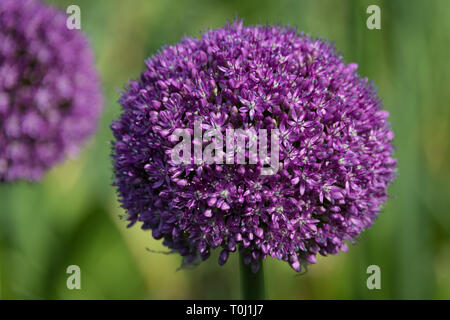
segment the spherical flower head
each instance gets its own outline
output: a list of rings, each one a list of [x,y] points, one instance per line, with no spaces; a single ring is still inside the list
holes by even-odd
[[[35,181],[40,179],[45,171],[68,155],[75,155],[80,145],[94,132],[102,107],[101,92],[97,74],[93,64],[93,56],[86,38],[79,30],[69,30],[66,25],[67,14],[34,0],[0,0],[0,181],[28,180]]]
[[[391,142],[393,134],[387,121],[388,112],[384,111],[372,85],[357,75],[355,63],[346,64],[329,43],[313,39],[292,29],[278,26],[244,26],[240,20],[221,28],[206,32],[199,39],[185,38],[179,44],[167,46],[146,61],[146,67],[138,80],[130,82],[120,99],[123,110],[119,120],[111,124],[114,135],[113,154],[116,181],[120,200],[131,225],[139,221],[144,229],[151,229],[154,239],[163,239],[163,244],[184,257],[186,262],[195,262],[208,257],[211,249],[220,248],[219,265],[225,264],[230,252],[238,250],[256,272],[261,260],[269,256],[286,261],[298,272],[303,265],[316,262],[316,255],[334,254],[347,249],[346,242],[352,242],[361,232],[372,224],[387,196],[386,189],[394,177],[396,161],[392,158],[393,148]],[[275,174],[261,175],[263,161],[251,165],[246,152],[246,164],[206,163],[177,164],[170,155],[178,140],[171,137],[177,128],[194,129],[195,121],[201,121],[203,129],[216,128],[225,135],[226,129],[253,128],[257,131],[277,129],[279,133],[279,169]],[[204,147],[209,141],[196,141]]]

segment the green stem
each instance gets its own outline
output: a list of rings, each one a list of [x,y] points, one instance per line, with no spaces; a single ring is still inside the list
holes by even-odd
[[[251,265],[246,265],[244,262],[243,256],[244,255],[240,254],[240,263],[241,285],[241,292],[243,300],[264,300],[265,298],[264,271],[263,273],[263,263],[264,262],[260,261],[260,267],[257,273],[252,273],[251,269]]]

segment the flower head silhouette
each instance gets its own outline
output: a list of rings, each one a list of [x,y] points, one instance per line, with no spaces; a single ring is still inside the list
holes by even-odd
[[[82,142],[86,140],[95,130],[102,106],[102,101],[98,77],[93,64],[92,52],[86,39],[79,30],[69,30],[66,26],[66,15],[62,12],[33,0],[1,0],[0,5],[0,181],[11,181],[22,179],[34,181],[40,179],[45,171],[68,155],[76,152]]]
[[[167,46],[146,61],[146,67],[138,80],[130,82],[120,97],[123,113],[111,126],[114,133],[113,156],[117,187],[121,203],[127,212],[130,223],[142,222],[142,229],[151,229],[153,237],[191,262],[208,258],[211,249],[220,248],[219,265],[225,264],[230,252],[238,250],[256,273],[261,260],[269,256],[288,262],[294,270],[300,271],[303,264],[315,263],[317,254],[328,255],[347,250],[346,241],[352,242],[361,232],[372,224],[387,196],[386,189],[394,177],[396,161],[392,157],[393,149],[391,142],[393,134],[387,121],[388,112],[382,110],[382,105],[372,85],[356,73],[356,64],[345,64],[332,45],[320,40],[315,40],[293,29],[276,26],[244,26],[240,20],[221,28],[204,33],[200,39],[186,38],[176,45]],[[223,133],[228,128],[278,129],[280,133],[280,168],[276,174],[260,175],[262,164],[175,164],[169,156],[176,142],[169,138],[176,128],[192,128],[199,118],[206,127],[218,127]]]

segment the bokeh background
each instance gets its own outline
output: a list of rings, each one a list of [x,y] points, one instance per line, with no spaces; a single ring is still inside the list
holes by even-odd
[[[246,24],[276,23],[293,25],[315,37],[322,37],[334,42],[346,61],[358,63],[360,75],[373,79],[386,108],[391,114],[390,120],[395,132],[396,157],[398,161],[398,178],[389,190],[391,196],[377,222],[370,230],[363,233],[357,246],[351,246],[348,253],[322,258],[304,274],[298,275],[285,263],[269,259],[264,263],[268,299],[450,299],[450,141],[450,31],[450,2],[446,0],[415,1],[397,0],[362,0],[356,1],[318,0],[314,1],[284,0],[238,0],[230,1],[208,0],[137,0],[49,1],[65,11],[71,3],[81,7],[82,28],[92,42],[107,104],[97,133],[76,159],[69,159],[49,172],[41,183],[31,184],[24,182],[0,185],[0,299],[240,299],[238,258],[235,253],[223,268],[217,265],[217,253],[195,269],[178,271],[180,256],[149,252],[145,249],[164,250],[160,243],[136,226],[128,230],[119,216],[124,213],[118,203],[112,183],[109,123],[119,115],[118,92],[129,79],[136,78],[144,67],[144,60],[165,44],[173,44],[186,35],[198,37],[204,29],[220,27],[237,16],[244,18]],[[72,264],[80,265],[82,289],[70,291],[66,287],[66,267]],[[381,267],[381,290],[368,290],[366,286],[367,268],[371,263]],[[366,29],[367,8],[372,3],[381,7],[381,30]]]

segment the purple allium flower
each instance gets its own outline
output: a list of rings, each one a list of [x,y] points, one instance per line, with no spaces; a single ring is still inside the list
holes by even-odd
[[[384,111],[372,85],[356,73],[357,64],[345,64],[332,45],[297,33],[295,29],[275,26],[243,26],[242,22],[237,21],[220,29],[206,32],[200,39],[186,38],[174,46],[168,46],[146,61],[146,68],[137,81],[131,81],[119,100],[124,110],[119,120],[111,125],[115,138],[113,154],[117,188],[122,206],[126,209],[130,225],[140,221],[143,229],[151,229],[154,239],[164,239],[163,244],[192,262],[208,258],[211,249],[221,247],[219,265],[225,264],[230,252],[238,249],[247,264],[251,262],[254,272],[258,269],[260,260],[269,256],[287,261],[295,271],[301,271],[301,265],[315,262],[318,253],[325,256],[347,250],[346,240],[352,243],[361,232],[372,224],[387,197],[386,190],[395,175],[396,160],[392,158],[393,148],[391,144],[393,133],[387,120],[388,112]],[[275,175],[260,175],[261,163],[253,165],[204,164],[178,165],[171,160],[170,153],[176,143],[169,138],[176,128],[193,128],[195,120],[200,118],[205,127],[219,127],[223,133],[228,128],[280,129],[280,169]]]
[[[102,108],[102,98],[97,74],[94,68],[92,52],[86,39],[79,30],[69,30],[66,26],[67,16],[62,12],[33,0],[0,0],[0,181],[10,181],[21,179],[34,181],[40,179],[45,171],[69,154],[75,153],[82,142],[86,140],[94,131]]]

